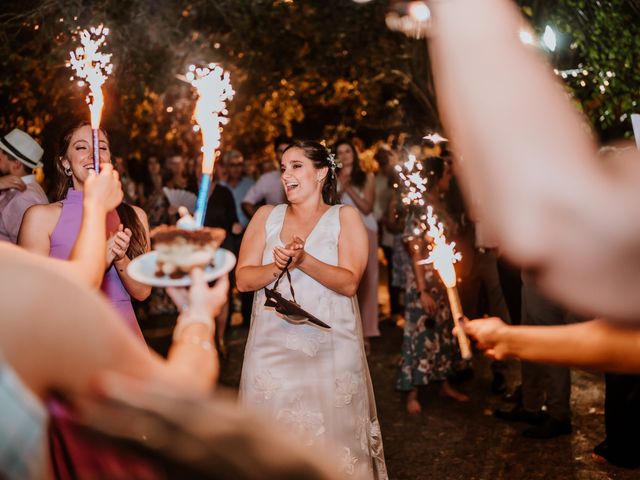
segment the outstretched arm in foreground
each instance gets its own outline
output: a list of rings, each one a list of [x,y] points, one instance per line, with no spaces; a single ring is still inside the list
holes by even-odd
[[[228,281],[223,279],[212,289],[208,289],[201,276],[196,275],[190,296],[187,302],[192,307],[180,316],[179,329],[167,362],[152,352],[130,332],[113,309],[103,297],[77,278],[69,263],[32,254],[12,245],[2,244],[0,248],[0,283],[5,286],[0,292],[0,302],[3,306],[3,320],[0,324],[0,351],[29,388],[41,396],[54,389],[73,394],[86,393],[93,378],[100,372],[109,370],[146,380],[160,382],[191,395],[198,395],[209,392],[217,376],[217,359],[211,341],[213,331],[212,318],[226,300]]]
[[[457,0],[431,2],[435,31],[429,43],[441,111],[445,125],[463,157],[461,168],[463,187],[483,208],[482,215],[494,229],[503,252],[517,263],[536,270],[542,288],[573,310],[600,316],[631,319],[640,317],[640,228],[640,223],[629,220],[640,217],[640,162],[628,161],[626,170],[608,174],[598,160],[596,147],[577,111],[551,70],[535,49],[520,43],[518,35],[525,23],[514,2],[507,0]]]
[[[88,285],[99,288],[102,282],[106,266],[103,252],[106,250],[106,216],[109,211],[114,209],[122,200],[123,195],[118,174],[111,164],[102,164],[100,174],[90,171],[84,187],[82,223],[79,233],[69,258],[67,269]],[[27,250],[47,257],[50,252],[50,237],[54,230],[60,216],[61,206],[54,204],[49,205],[35,205],[28,209],[24,216],[18,237],[18,244]]]
[[[553,326],[514,326],[505,324],[501,319],[494,317],[465,322],[464,327],[467,334],[477,340],[479,348],[485,350],[488,356],[498,359],[513,357],[528,361],[550,364],[555,364],[606,371],[640,373],[640,328],[629,328],[601,320],[594,320],[576,324]]]

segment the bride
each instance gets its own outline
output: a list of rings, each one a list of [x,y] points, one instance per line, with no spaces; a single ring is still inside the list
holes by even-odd
[[[309,446],[322,445],[338,449],[340,465],[344,473],[360,478],[387,478],[380,428],[377,418],[372,387],[363,347],[360,317],[355,295],[367,262],[368,237],[358,212],[350,206],[337,205],[335,161],[323,145],[310,141],[298,141],[289,146],[282,156],[281,179],[290,205],[262,206],[252,219],[243,238],[236,272],[237,286],[240,291],[256,291],[250,330],[246,348],[240,390],[241,401],[253,408],[259,408],[290,428]],[[302,308],[331,327],[327,330],[310,324],[293,321],[265,306],[264,287],[271,288],[287,264],[297,301]],[[286,298],[290,297],[288,280],[284,277],[278,290]]]

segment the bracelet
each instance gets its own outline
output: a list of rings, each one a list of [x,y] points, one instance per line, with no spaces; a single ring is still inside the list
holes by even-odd
[[[208,340],[204,340],[196,336],[190,336],[179,340],[181,341],[179,342],[198,346],[204,350],[211,352],[215,351],[215,347],[212,342]]]
[[[177,324],[173,334],[173,341],[179,340],[182,332],[185,328],[191,325],[196,324],[202,324],[206,326],[212,331],[213,323],[209,316],[200,314],[201,315],[195,314],[192,312],[188,311],[180,314],[178,318]]]

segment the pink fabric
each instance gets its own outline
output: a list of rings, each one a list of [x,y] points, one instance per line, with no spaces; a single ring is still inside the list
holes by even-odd
[[[32,206],[38,204],[47,204],[48,200],[43,190],[37,182],[33,181],[28,183],[25,192],[13,189],[0,192],[0,240],[16,243],[23,217],[27,209]]]
[[[105,479],[118,480],[122,479],[153,480],[166,478],[160,466],[151,460],[108,439],[93,435],[76,425],[71,414],[62,411],[63,407],[59,404],[52,406],[53,402],[49,402],[51,416],[49,428],[49,444],[51,455],[51,477],[58,480],[85,479]]]
[[[83,205],[82,192],[70,189],[66,197],[62,202],[62,212],[50,239],[50,256],[55,258],[68,259],[81,227]],[[125,322],[141,341],[145,342],[132,306],[130,297],[119,276],[113,264],[106,272],[101,289],[121,315]],[[107,231],[108,235],[112,234],[117,228],[120,222],[116,212],[110,212],[107,218]],[[96,252],[96,255],[100,254],[104,255],[104,252]]]

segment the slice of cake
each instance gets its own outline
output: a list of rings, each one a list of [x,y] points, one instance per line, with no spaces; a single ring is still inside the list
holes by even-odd
[[[224,229],[204,227],[196,230],[185,229],[174,226],[162,225],[152,230],[151,235],[152,248],[157,252],[156,267],[156,276],[160,277],[166,275],[172,278],[180,278],[189,274],[193,268],[199,267],[203,269],[214,263],[216,252],[226,236]]]

